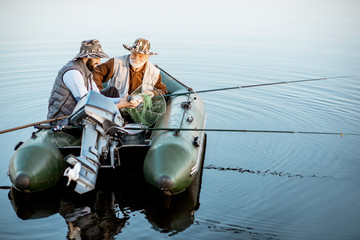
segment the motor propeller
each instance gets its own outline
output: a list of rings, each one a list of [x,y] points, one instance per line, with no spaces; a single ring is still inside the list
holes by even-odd
[[[69,167],[65,170],[64,175],[68,177],[68,181],[67,186],[69,186],[71,181],[75,181],[79,179],[81,167],[81,163],[79,161],[78,164],[77,162],[73,168]]]

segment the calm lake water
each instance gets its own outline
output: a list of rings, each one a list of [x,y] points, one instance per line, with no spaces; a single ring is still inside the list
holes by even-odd
[[[101,41],[105,52],[112,57],[127,54],[122,44],[131,44],[138,36],[151,39],[152,50],[160,54],[149,59],[195,90],[295,80],[360,74],[360,34],[359,1],[278,1],[246,1],[215,3],[186,1],[178,5],[163,1],[155,3],[140,1],[136,8],[134,3],[66,1],[52,4],[47,1],[0,1],[0,111],[0,130],[46,119],[48,97],[58,70],[77,53],[82,40],[96,38]],[[8,165],[16,144],[29,138],[34,129],[28,128],[0,135],[0,213],[0,239],[75,239],[79,232],[94,239],[351,239],[360,239],[360,136],[297,134],[209,132],[202,176],[194,193],[176,197],[170,203],[151,195],[138,184],[119,179],[92,193],[86,198],[62,191],[52,191],[33,198],[15,195],[9,188],[11,183],[7,175]],[[360,133],[360,77],[354,76],[329,80],[252,88],[201,94],[207,109],[207,128]]]

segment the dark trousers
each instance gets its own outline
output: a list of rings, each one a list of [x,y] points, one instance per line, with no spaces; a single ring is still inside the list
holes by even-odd
[[[119,93],[117,89],[118,88],[111,86],[113,87],[108,87],[100,91],[101,94],[107,97],[114,98],[115,98],[119,97]]]

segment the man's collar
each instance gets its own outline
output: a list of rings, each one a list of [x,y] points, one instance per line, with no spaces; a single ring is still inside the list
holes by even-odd
[[[92,75],[92,72],[88,69],[86,65],[82,59],[77,59],[82,69],[84,70],[86,77],[88,77]]]

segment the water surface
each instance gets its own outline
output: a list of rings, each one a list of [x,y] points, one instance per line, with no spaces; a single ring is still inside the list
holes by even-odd
[[[46,119],[47,102],[57,71],[77,53],[82,39],[97,38],[102,42],[104,50],[110,56],[128,54],[121,44],[131,44],[137,37],[144,36],[151,40],[153,50],[160,55],[151,57],[151,61],[196,90],[295,80],[360,74],[360,21],[357,13],[360,8],[358,1],[334,1],[266,1],[210,3],[201,1],[170,5],[165,2],[140,4],[137,11],[146,21],[126,9],[134,8],[132,3],[119,4],[109,1],[93,6],[94,2],[54,5],[44,1],[23,1],[1,2],[0,87],[0,130]],[[20,216],[10,200],[12,194],[9,189],[0,189],[0,239],[63,239],[75,237],[77,225],[99,238],[138,239],[358,239],[360,235],[360,176],[360,136],[294,134],[209,132],[199,199],[184,196],[168,207],[145,192],[129,191],[126,184],[107,189],[100,189],[85,199],[71,195],[59,193],[53,198],[22,200],[16,205],[25,209]],[[207,93],[201,95],[207,107],[207,128],[304,131],[360,133],[360,78],[356,76],[329,80]],[[0,186],[12,186],[6,172],[16,143],[27,139],[33,130],[29,128],[0,135],[1,151]],[[85,18],[97,9],[97,17]]]

